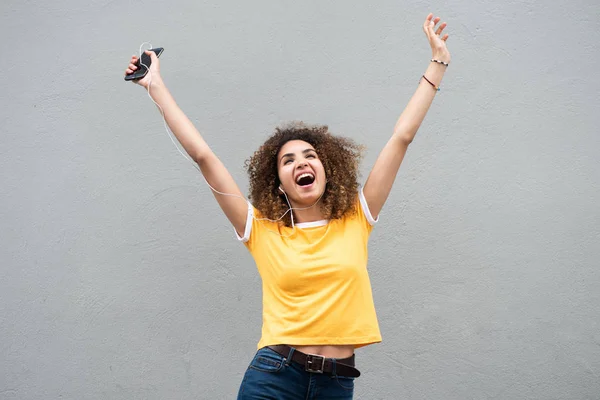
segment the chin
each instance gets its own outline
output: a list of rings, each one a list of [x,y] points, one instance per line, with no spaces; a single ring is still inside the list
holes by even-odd
[[[297,188],[297,201],[304,203],[313,203],[319,199],[322,195],[325,188],[313,187],[315,188],[305,188],[299,187],[301,188]]]

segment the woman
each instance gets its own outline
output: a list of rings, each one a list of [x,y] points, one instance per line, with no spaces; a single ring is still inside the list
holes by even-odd
[[[148,75],[136,83],[146,88],[162,111],[168,125],[188,154],[198,166],[238,236],[254,257],[263,283],[263,329],[257,352],[246,372],[237,399],[349,399],[353,397],[354,379],[360,375],[354,361],[354,349],[381,341],[366,265],[368,237],[389,194],[403,158],[431,104],[450,60],[446,44],[445,23],[438,25],[440,18],[429,14],[422,26],[434,55],[413,96],[396,123],[392,136],[381,152],[364,186],[358,189],[357,172],[362,148],[349,139],[331,135],[325,126],[292,125],[278,129],[254,154],[247,163],[250,180],[250,202],[246,201],[232,177],[173,99],[160,76],[158,59],[153,52],[147,52],[152,60]],[[137,70],[135,55],[124,73],[130,74]]]

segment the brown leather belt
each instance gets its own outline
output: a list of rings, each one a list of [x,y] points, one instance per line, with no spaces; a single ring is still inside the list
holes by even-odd
[[[318,373],[333,375],[333,361],[334,359],[312,354],[307,354],[294,349],[291,360],[303,366],[307,372]],[[336,375],[347,377],[352,377],[356,378],[360,376],[360,371],[355,368],[355,354],[350,357],[342,359],[335,359],[335,369]],[[292,347],[285,345],[274,345],[267,348],[269,348],[282,356],[287,358],[292,350]]]

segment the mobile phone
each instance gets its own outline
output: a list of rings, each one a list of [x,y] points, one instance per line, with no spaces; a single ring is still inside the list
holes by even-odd
[[[131,74],[126,75],[124,79],[127,81],[141,79],[146,75],[151,64],[151,57],[144,52],[138,60],[135,65],[139,68]],[[153,51],[157,57],[161,57],[160,56],[164,50],[164,48],[153,48],[148,51]]]

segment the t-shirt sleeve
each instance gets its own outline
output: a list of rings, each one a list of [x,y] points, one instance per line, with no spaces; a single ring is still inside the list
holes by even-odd
[[[247,243],[249,241],[252,230],[252,223],[253,225],[255,211],[254,208],[250,202],[248,202],[248,208],[247,217],[244,234],[241,237],[235,229],[234,230],[237,239],[243,243]]]
[[[358,195],[360,206],[358,211],[359,215],[359,218],[363,220],[365,225],[370,232],[379,220],[379,215],[376,220],[372,215],[370,211],[366,200],[363,191],[363,187],[361,187],[359,191]]]
[[[233,230],[239,242],[243,243],[248,250],[252,252],[255,243],[260,242],[264,239],[265,233],[269,230],[264,226],[269,223],[263,220],[264,218],[260,212],[248,201],[248,212],[245,229],[243,236],[240,236],[237,231]],[[272,229],[276,229],[276,227]]]

